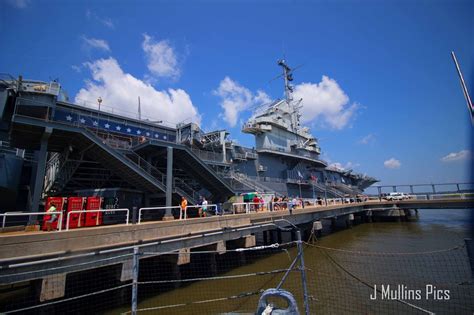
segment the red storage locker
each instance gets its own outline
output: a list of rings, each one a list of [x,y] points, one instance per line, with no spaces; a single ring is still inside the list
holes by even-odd
[[[102,225],[103,216],[103,212],[87,212],[85,217],[85,226],[95,226]],[[101,208],[102,197],[87,197],[86,208],[86,210],[97,210]]]
[[[70,211],[74,211],[83,210],[84,202],[85,198],[81,197],[69,197],[68,200],[67,207],[67,211],[66,215],[65,220],[67,220],[67,215]],[[69,215],[69,229],[77,228],[79,227],[83,227],[85,224],[85,220],[86,216],[85,213],[73,213]],[[66,224],[67,226],[67,221]]]
[[[66,198],[62,197],[47,197],[45,207],[45,212],[50,208],[53,203],[55,204],[57,210],[55,211],[63,211],[64,209],[65,202]],[[41,227],[43,231],[47,231],[46,222],[51,219],[51,215],[44,215],[43,218],[42,227]],[[58,212],[57,216],[57,220],[51,224],[53,230],[57,229],[59,220],[60,220],[60,215]],[[63,218],[63,222],[65,222],[64,216]]]

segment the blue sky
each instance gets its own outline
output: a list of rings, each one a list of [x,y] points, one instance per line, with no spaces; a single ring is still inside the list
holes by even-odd
[[[242,1],[64,1],[0,0],[0,27],[3,45],[0,54],[0,72],[41,80],[59,79],[72,101],[94,103],[98,95],[104,99],[103,106],[135,115],[139,95],[145,116],[174,122],[190,119],[200,122],[204,130],[223,128],[231,130],[231,137],[244,145],[253,146],[253,137],[240,133],[240,124],[250,116],[253,108],[272,99],[282,97],[282,80],[270,81],[281,72],[275,62],[284,56],[291,66],[303,65],[294,73],[296,94],[303,99],[303,119],[320,141],[324,159],[381,179],[385,184],[420,183],[468,180],[472,157],[470,145],[471,123],[450,54],[454,49],[469,84],[473,85],[474,50],[472,21],[474,3],[470,1],[263,1],[256,2]]]

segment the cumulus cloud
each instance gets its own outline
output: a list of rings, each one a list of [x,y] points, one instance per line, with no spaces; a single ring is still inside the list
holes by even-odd
[[[384,164],[385,168],[392,169],[396,169],[400,168],[401,164],[402,163],[398,160],[394,158],[390,158],[390,159],[385,161]]]
[[[144,34],[144,39],[142,43],[142,49],[144,50],[147,62],[147,66],[149,71],[156,77],[167,77],[173,79],[178,79],[181,73],[180,69],[179,69],[177,57],[173,48],[167,40],[155,41],[150,35]]]
[[[83,35],[81,38],[86,48],[93,48],[104,51],[105,52],[110,52],[110,48],[108,44],[105,40],[92,38],[89,38]]]
[[[471,154],[470,150],[460,150],[462,151],[450,153],[447,155],[441,158],[441,161],[444,162],[451,162],[455,161],[466,160],[471,158]]]
[[[137,108],[138,96],[141,100],[141,105],[142,117],[146,117],[152,120],[161,120],[175,123],[191,119],[195,122],[200,123],[200,116],[197,109],[193,104],[189,95],[183,89],[169,89],[165,91],[156,90],[153,86],[123,71],[117,61],[113,58],[100,59],[90,63],[85,63],[84,66],[91,71],[92,79],[86,82],[86,86],[79,91],[75,97],[75,101],[78,105],[86,102],[95,104],[98,97],[104,99],[102,104],[104,108],[111,107],[117,112],[136,118],[138,114],[133,109]]]
[[[224,119],[231,127],[235,127],[239,117],[239,113],[248,109],[253,106],[262,105],[271,101],[270,97],[263,91],[259,90],[254,94],[247,88],[241,85],[227,76],[220,82],[218,89],[213,91],[213,94],[219,96],[221,99],[220,104],[225,113],[221,114]]]
[[[358,141],[359,144],[363,144],[365,145],[370,144],[375,142],[375,136],[372,134],[368,134],[368,135],[362,138]]]
[[[354,163],[350,161],[345,164],[344,165],[338,162],[332,163],[328,166],[330,167],[343,170],[349,170],[357,167],[361,165],[358,163]]]
[[[28,7],[30,3],[30,1],[28,0],[7,0],[6,2],[10,4],[12,6],[19,9],[23,9]]]
[[[115,25],[111,19],[107,17],[100,17],[94,12],[90,10],[86,10],[86,16],[88,19],[92,19],[97,21],[103,25],[110,29],[114,29],[115,27]]]
[[[315,120],[320,121],[323,125],[333,129],[342,129],[347,126],[358,109],[358,104],[349,104],[349,98],[334,79],[323,75],[321,82],[317,83],[302,83],[295,86],[294,95],[294,100],[302,99],[302,122],[307,123]]]

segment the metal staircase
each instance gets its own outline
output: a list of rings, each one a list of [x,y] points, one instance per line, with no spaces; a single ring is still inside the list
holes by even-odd
[[[188,201],[189,202],[193,204],[198,204],[200,199],[200,194],[190,186],[183,181],[182,179],[178,178],[175,177],[174,180],[173,184],[174,192],[175,192],[180,195],[185,197]]]
[[[135,152],[131,150],[121,150],[122,154],[137,165],[148,172],[156,178],[160,182],[164,185],[166,191],[166,175],[148,162]],[[173,193],[176,193],[180,196],[185,196],[189,203],[194,204],[198,204],[200,196],[198,192],[197,192],[183,180],[181,178],[174,176],[173,179]]]
[[[266,186],[260,182],[249,177],[244,174],[240,173],[238,173],[230,172],[227,176],[228,178],[236,181],[240,183],[244,186],[248,188],[248,190],[255,190],[259,192],[274,192],[274,190]]]
[[[225,201],[229,196],[234,194],[234,189],[205,162],[189,148],[183,145],[166,143],[155,140],[149,140],[131,148],[136,152],[149,152],[155,148],[162,150],[165,147],[173,146],[173,166],[181,170],[182,174],[175,175],[173,190],[178,194],[183,195],[192,203],[198,203],[201,195],[202,190],[206,190],[206,197],[210,198],[212,196],[214,202]]]
[[[330,186],[315,182],[312,182],[312,185],[321,192],[325,192],[337,198],[341,198],[344,197],[344,192],[342,192],[335,188]]]
[[[81,163],[81,159],[79,160],[73,160],[69,159],[70,152],[68,149],[65,153],[61,153],[55,152],[51,153],[46,166],[45,179],[45,183],[43,193],[48,194],[58,192],[62,190],[72,178],[77,170]]]
[[[87,155],[93,157],[135,186],[144,188],[149,191],[154,192],[166,192],[166,175],[135,152],[122,146],[115,146],[113,141],[107,141],[92,131],[85,128],[78,128],[80,134],[84,137],[72,137],[75,147],[82,151],[82,154],[87,151]],[[76,160],[69,160],[69,150],[62,153],[52,153],[47,165],[45,180],[45,193],[56,192],[61,191],[73,177],[75,172],[80,165],[82,159]],[[185,196],[191,204],[196,204],[199,200],[199,194],[180,178],[175,178],[173,188],[173,193],[181,196]]]

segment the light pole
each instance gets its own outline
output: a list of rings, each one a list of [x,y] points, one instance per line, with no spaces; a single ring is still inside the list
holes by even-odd
[[[97,122],[96,131],[97,135],[99,133],[98,128],[99,130],[100,120],[100,110],[102,109],[100,109],[102,101],[102,98],[99,96],[97,100],[98,104],[98,109]]]
[[[326,180],[324,187],[325,191],[324,189],[325,197],[325,203],[326,207],[328,205],[327,200],[327,182]]]
[[[98,105],[98,109],[100,112],[101,108],[102,98],[99,96],[98,100],[97,98]]]
[[[299,187],[299,195],[300,199],[302,199],[301,184],[301,180],[298,181]]]

